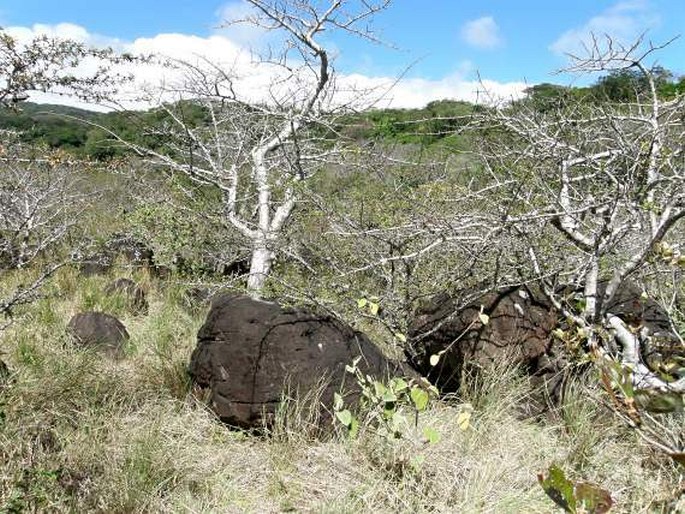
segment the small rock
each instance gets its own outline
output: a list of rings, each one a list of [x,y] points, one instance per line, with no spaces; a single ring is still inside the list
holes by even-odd
[[[149,305],[148,304],[145,293],[141,287],[132,280],[125,278],[119,278],[108,285],[105,289],[105,293],[108,295],[122,295],[126,300],[129,308],[133,314],[147,314]]]
[[[75,342],[81,346],[99,349],[112,356],[117,357],[123,356],[123,352],[124,346],[130,337],[124,325],[116,318],[108,314],[97,312],[87,312],[76,314],[70,321],[67,327],[68,331],[74,338]]]

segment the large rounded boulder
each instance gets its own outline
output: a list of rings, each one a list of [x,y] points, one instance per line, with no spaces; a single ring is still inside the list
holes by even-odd
[[[212,409],[227,424],[243,428],[260,428],[271,420],[285,394],[297,394],[301,398],[314,391],[319,391],[322,409],[331,408],[334,392],[342,392],[352,405],[359,396],[359,386],[345,369],[357,357],[362,356],[358,366],[362,372],[380,378],[397,372],[400,367],[387,359],[364,335],[332,317],[242,296],[220,294],[213,299],[210,311],[198,334],[198,344],[191,357],[189,372],[195,384],[206,389]]]
[[[123,355],[124,347],[130,336],[125,327],[118,319],[111,315],[99,312],[87,312],[77,314],[69,321],[67,329],[74,339],[77,344],[84,347],[94,348],[115,357],[120,357]]]
[[[408,357],[415,369],[426,376],[444,392],[455,392],[458,388],[463,371],[471,367],[480,367],[499,360],[506,360],[523,367],[555,397],[559,395],[566,363],[564,344],[553,335],[554,328],[564,326],[565,322],[539,287],[522,285],[491,292],[463,306],[455,297],[445,294],[437,295],[418,309],[409,329]],[[673,335],[668,315],[658,303],[644,296],[641,289],[631,282],[625,282],[606,307],[607,311],[619,317],[633,329],[647,328],[651,337],[643,350],[646,360],[657,360],[673,351],[677,340]],[[577,291],[570,287],[560,290],[561,295],[571,301],[578,296]],[[601,299],[606,284],[601,283],[597,289]],[[431,365],[431,356],[437,356],[437,365]]]
[[[557,314],[539,292],[527,287],[513,287],[504,290],[488,293],[465,306],[460,306],[455,298],[445,294],[436,296],[418,310],[409,328],[409,357],[415,368],[444,392],[453,392],[458,389],[463,369],[469,365],[483,366],[500,359],[508,359],[520,363],[532,364],[549,351],[552,343],[551,333],[557,322]],[[431,356],[438,356],[437,365],[431,365]]]

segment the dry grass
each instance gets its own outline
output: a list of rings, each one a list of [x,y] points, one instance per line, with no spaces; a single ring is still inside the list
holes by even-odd
[[[339,431],[317,438],[304,401],[292,400],[282,412],[270,436],[254,436],[226,429],[190,395],[185,370],[204,312],[192,313],[183,308],[178,287],[157,285],[147,277],[135,276],[149,288],[150,313],[137,318],[126,312],[125,306],[100,296],[107,278],[78,279],[70,270],[62,270],[55,283],[56,295],[30,306],[22,320],[2,334],[3,358],[13,371],[12,380],[0,395],[0,512],[326,512],[551,512],[555,508],[536,483],[536,474],[556,462],[573,477],[593,482],[610,490],[617,503],[615,512],[658,512],[655,501],[673,497],[685,480],[672,464],[640,444],[635,435],[587,399],[578,386],[562,412],[543,421],[521,419],[517,406],[530,390],[527,382],[506,366],[484,373],[457,397],[434,405],[420,417],[420,426],[431,425],[442,435],[440,441],[431,445],[414,438],[387,441],[368,428],[352,441]],[[73,347],[63,331],[71,315],[84,308],[109,311],[121,317],[132,337],[124,359],[116,362]],[[458,429],[457,418],[466,402],[474,406],[473,417],[467,430]]]

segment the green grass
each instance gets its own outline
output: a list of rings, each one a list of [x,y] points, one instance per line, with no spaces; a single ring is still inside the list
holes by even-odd
[[[256,436],[226,429],[192,393],[185,370],[206,311],[191,311],[184,306],[181,285],[155,283],[142,273],[132,276],[147,288],[150,307],[148,316],[135,316],[100,293],[112,277],[81,278],[64,268],[47,290],[48,296],[25,309],[24,317],[1,335],[2,357],[13,372],[0,394],[0,512],[314,512],[337,513],[376,512],[554,512],[554,506],[537,484],[536,475],[556,462],[574,479],[588,480],[610,490],[616,502],[615,512],[658,512],[655,502],[674,497],[684,477],[667,459],[652,452],[608,412],[587,397],[587,384],[575,384],[563,409],[541,420],[522,419],[519,404],[530,392],[529,381],[505,365],[469,378],[460,395],[434,404],[420,416],[420,427],[430,425],[440,433],[440,441],[430,445],[417,438],[386,440],[367,427],[353,440],[337,429],[320,437],[305,400],[294,398],[287,402],[269,435]],[[64,334],[69,317],[83,309],[103,310],[119,316],[131,335],[124,360],[114,361],[94,352],[76,348]],[[467,402],[474,408],[468,429],[458,429],[457,418]]]

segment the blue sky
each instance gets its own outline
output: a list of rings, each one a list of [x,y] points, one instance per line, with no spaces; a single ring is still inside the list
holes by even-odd
[[[645,32],[647,38],[659,44],[685,31],[685,0],[620,0],[616,1],[570,0],[559,2],[527,0],[395,0],[389,9],[375,19],[375,29],[398,49],[366,44],[352,38],[330,37],[340,54],[337,65],[341,71],[369,76],[394,76],[412,64],[406,76],[415,80],[415,89],[434,86],[440,94],[449,94],[451,86],[459,97],[458,84],[473,81],[477,76],[501,84],[517,83],[568,82],[568,77],[551,76],[551,72],[565,65],[564,52],[575,51],[590,31],[598,33],[608,32],[618,39],[628,41]],[[52,26],[67,23],[80,27],[95,42],[123,41],[128,42],[170,33],[207,38],[218,33],[241,45],[250,35],[239,31],[217,31],[222,15],[240,11],[239,1],[203,0],[120,0],[114,1],[60,0],[3,0],[0,4],[0,24],[6,27],[34,27],[36,23]],[[685,74],[685,36],[658,54],[660,64],[680,74]],[[417,90],[415,101],[422,99]]]

